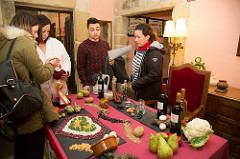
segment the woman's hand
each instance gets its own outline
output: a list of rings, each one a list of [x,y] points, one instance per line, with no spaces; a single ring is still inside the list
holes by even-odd
[[[88,90],[90,93],[90,86],[86,85],[88,86],[84,86],[83,89],[84,90]]]
[[[55,57],[56,58],[51,58],[46,61],[46,63],[51,63],[52,64],[54,68],[58,66],[60,63],[60,59]]]
[[[134,89],[132,87],[132,83],[130,83],[128,89],[130,92],[134,93]]]
[[[114,64],[114,59],[109,59],[109,64],[113,66]]]
[[[64,81],[67,79],[68,75],[68,74],[66,71],[63,75],[62,73],[61,80],[65,80]]]

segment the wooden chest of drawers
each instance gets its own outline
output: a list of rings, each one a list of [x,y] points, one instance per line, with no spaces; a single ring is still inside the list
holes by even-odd
[[[235,159],[240,158],[240,89],[228,88],[228,91],[225,93],[220,93],[213,91],[217,88],[215,87],[210,87],[209,90],[207,103],[205,115],[205,119],[209,121],[213,128],[215,134],[220,136],[228,140],[229,140],[229,152],[230,158]]]

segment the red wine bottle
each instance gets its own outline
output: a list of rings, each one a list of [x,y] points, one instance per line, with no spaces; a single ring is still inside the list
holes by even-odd
[[[172,108],[171,115],[170,128],[170,132],[173,133],[177,133],[179,137],[181,134],[181,124],[183,117],[183,111],[180,105],[181,95],[182,94],[178,92],[176,98],[176,102],[175,104]]]
[[[157,117],[155,118],[159,119],[159,116],[164,115],[168,114],[167,113],[167,107],[168,97],[166,93],[166,84],[162,84],[162,90],[160,95],[159,100],[157,104]]]
[[[100,98],[104,98],[104,81],[102,77],[102,72],[100,72],[100,78],[98,80],[98,97]]]

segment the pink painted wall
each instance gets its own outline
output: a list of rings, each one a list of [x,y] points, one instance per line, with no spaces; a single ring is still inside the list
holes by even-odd
[[[193,62],[196,57],[200,56],[205,63],[206,69],[211,71],[212,75],[214,75],[218,80],[223,79],[227,80],[230,87],[240,88],[240,56],[236,56],[238,41],[240,34],[240,0],[199,0],[197,1],[191,2],[191,5],[187,24],[188,34],[186,41],[185,50],[185,62]]]
[[[115,0],[90,0],[90,16],[93,17],[94,17],[100,20],[111,21],[113,21],[114,11],[113,13],[113,8],[114,4],[113,6]]]
[[[107,21],[111,21],[112,23],[112,47],[115,47],[113,46],[114,42],[114,35],[113,37],[114,30],[113,25],[114,27],[114,11],[113,9],[114,5],[114,1],[116,0],[90,0],[90,16],[93,17],[94,17],[100,20]]]

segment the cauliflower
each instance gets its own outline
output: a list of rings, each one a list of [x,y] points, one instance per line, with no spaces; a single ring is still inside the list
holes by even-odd
[[[194,148],[197,148],[202,146],[206,143],[208,139],[210,134],[214,132],[213,131],[208,121],[199,118],[195,118],[191,121],[190,121],[184,129],[184,134],[185,136]]]
[[[208,121],[198,118],[194,118],[193,120],[189,122],[185,128],[184,133],[185,137],[189,140],[193,139],[192,138],[192,137],[199,136],[204,136],[210,131],[212,131],[210,124],[209,125]]]

